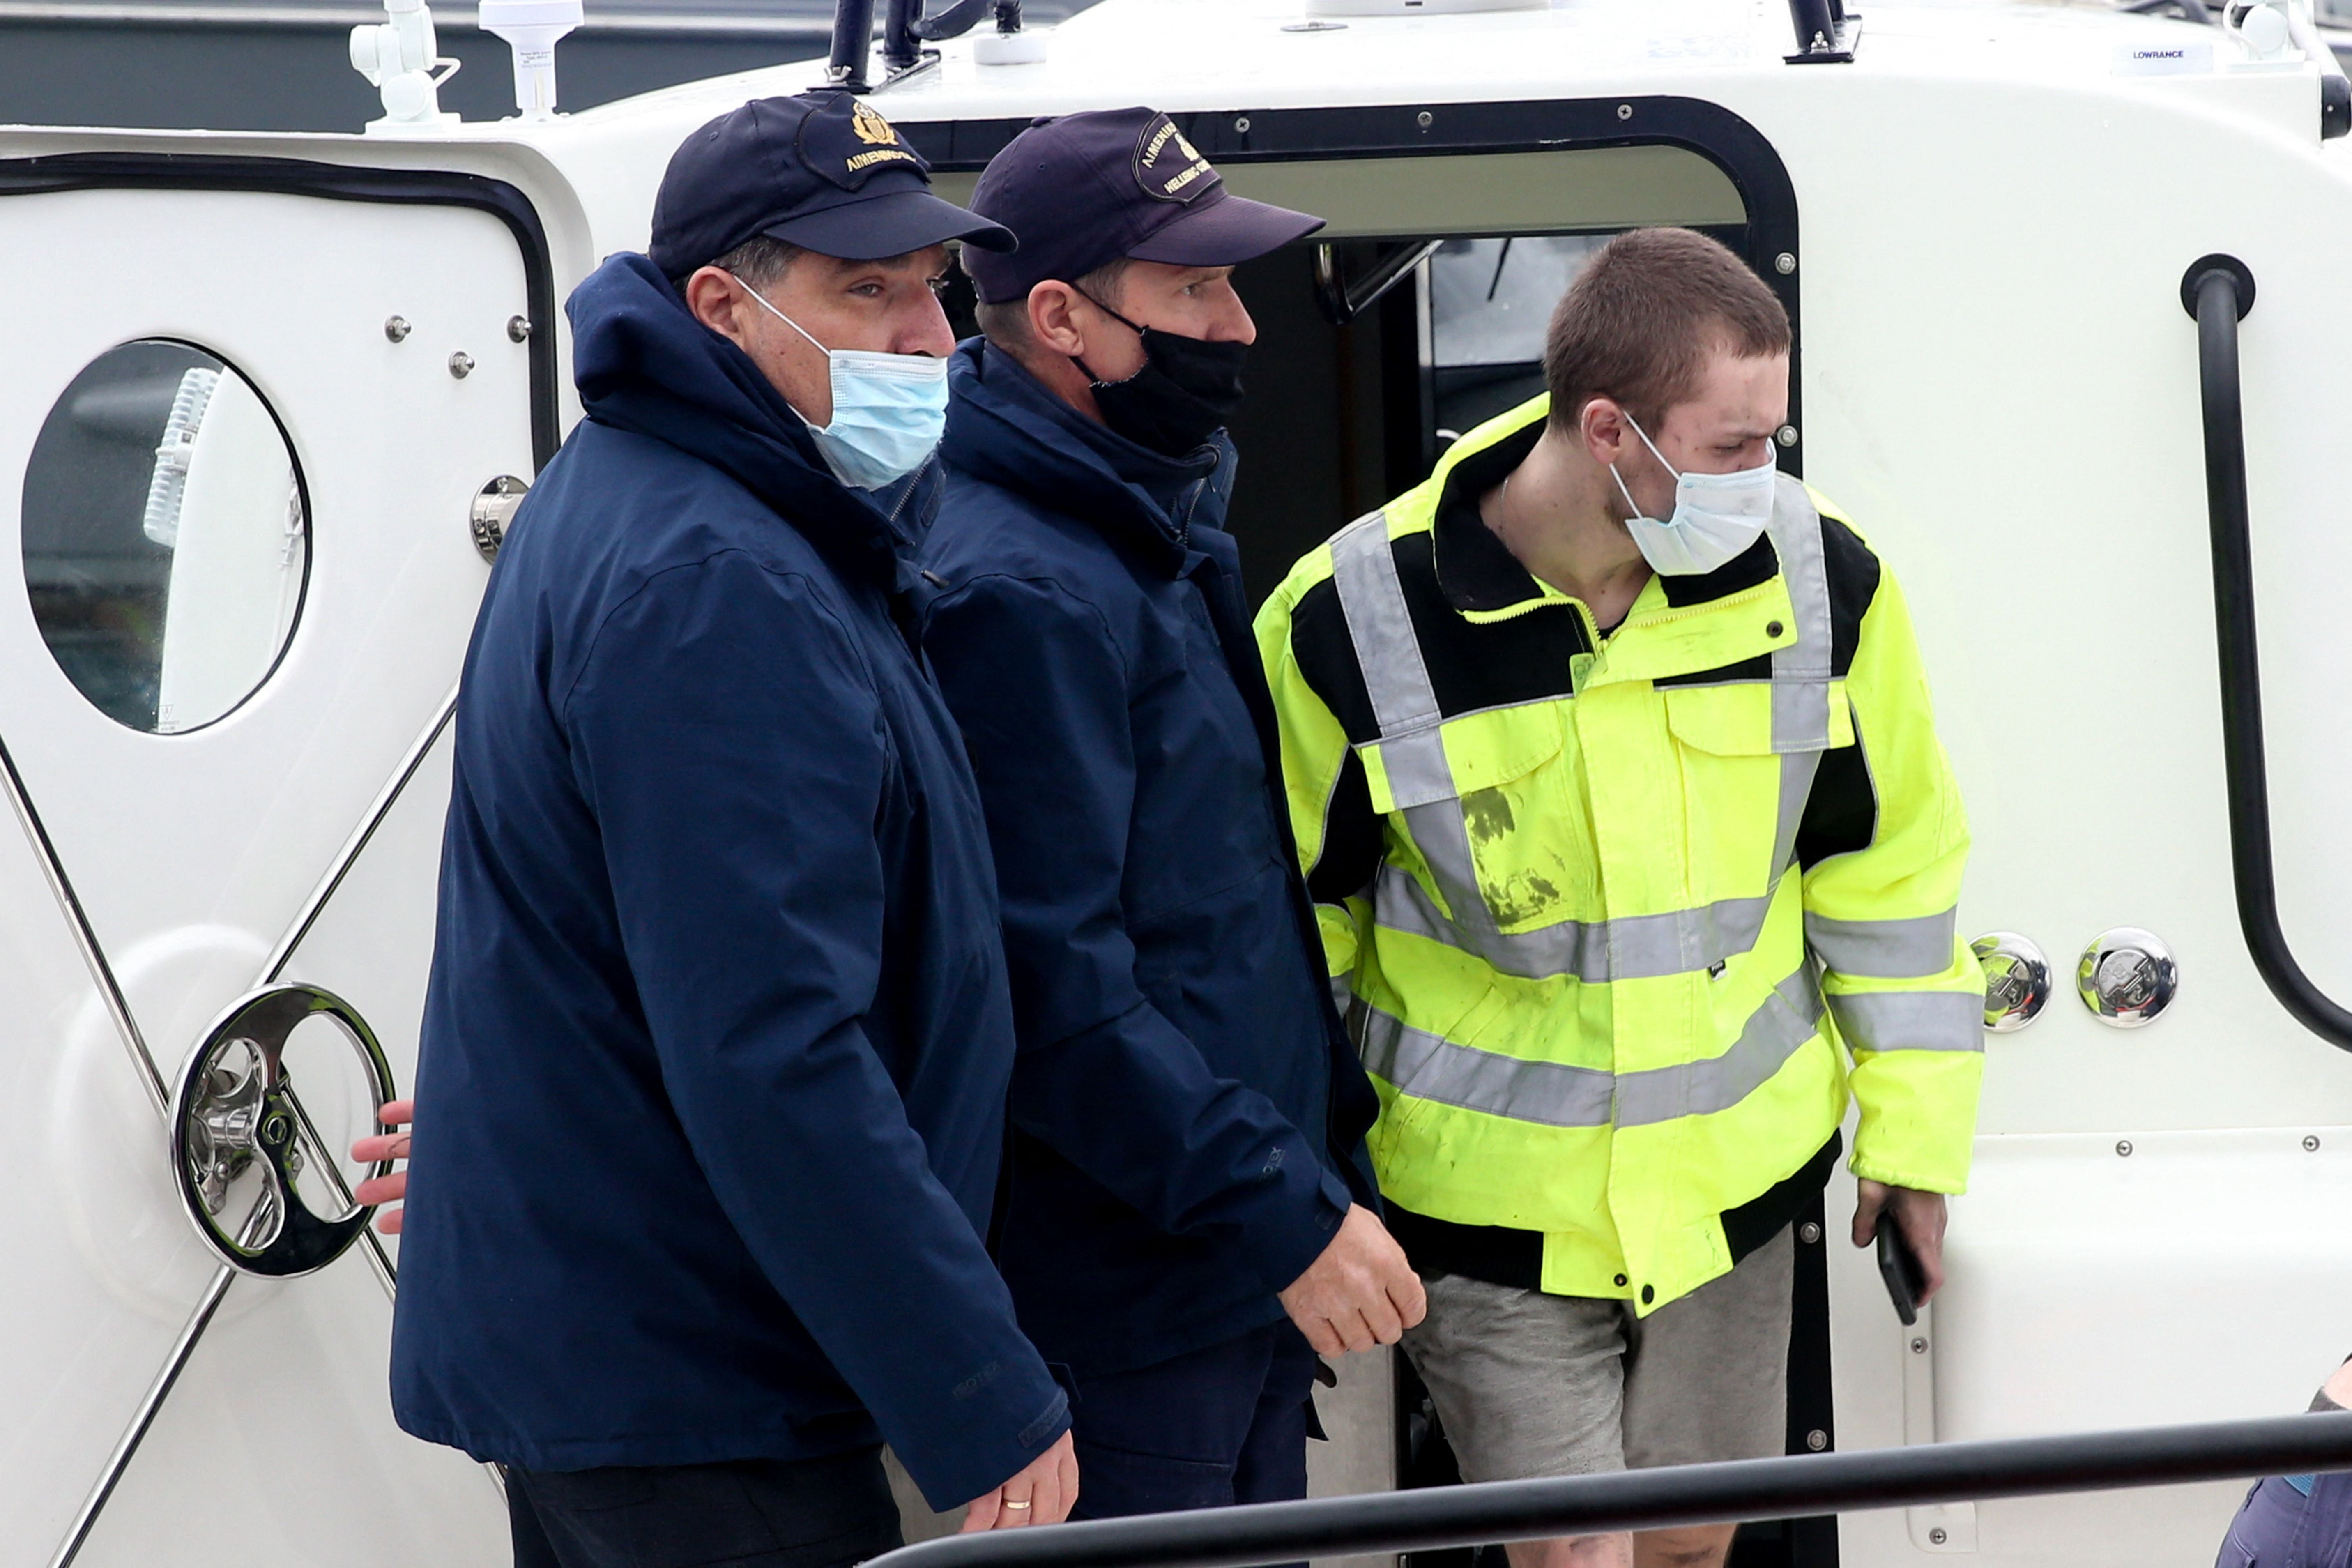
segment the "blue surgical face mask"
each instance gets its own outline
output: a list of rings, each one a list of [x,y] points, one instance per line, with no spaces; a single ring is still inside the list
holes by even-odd
[[[1660,575],[1696,575],[1716,571],[1750,548],[1768,523],[1773,509],[1778,470],[1770,457],[1758,468],[1720,474],[1676,472],[1628,413],[1627,422],[1678,484],[1674,516],[1663,521],[1644,516],[1612,463],[1610,468],[1632,514],[1626,526],[1645,560]]]
[[[829,469],[845,486],[870,490],[882,489],[918,470],[927,462],[942,439],[949,395],[947,361],[926,355],[828,349],[746,283],[751,298],[828,356],[832,400],[832,421],[821,427],[811,425],[811,433]]]

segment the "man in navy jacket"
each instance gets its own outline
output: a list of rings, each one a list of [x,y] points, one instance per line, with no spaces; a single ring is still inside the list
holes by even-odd
[[[394,1410],[407,1431],[507,1466],[518,1563],[578,1568],[696,1562],[816,1568],[869,1558],[898,1539],[878,1449],[886,1436],[935,1507],[972,1502],[971,1528],[1057,1519],[1075,1489],[1066,1397],[1024,1335],[985,1249],[1015,1045],[984,821],[960,738],[912,644],[913,544],[937,500],[941,360],[953,343],[933,293],[950,239],[1010,247],[1010,234],[929,195],[926,167],[867,104],[827,92],[751,103],[689,137],[662,184],[650,254],[612,257],[571,299],[576,377],[586,416],[534,487],[491,578],[464,671],[393,1350]]]
[[[1019,253],[964,252],[987,336],[958,350],[947,441],[949,496],[924,551],[923,642],[971,749],[995,851],[1020,1050],[1012,1083],[1011,1184],[999,1258],[1031,1339],[1075,1374],[1075,1436],[1087,1486],[1077,1513],[1095,1517],[1303,1496],[1314,1355],[1393,1342],[1422,1314],[1422,1287],[1383,1227],[1360,1152],[1376,1102],[1334,1012],[1286,825],[1273,719],[1223,519],[1234,458],[1222,430],[1255,328],[1228,280],[1232,266],[1312,232],[1320,220],[1233,196],[1165,116],[1137,110],[1076,115],[1028,129],[992,163],[974,193],[973,210],[1017,227]]]

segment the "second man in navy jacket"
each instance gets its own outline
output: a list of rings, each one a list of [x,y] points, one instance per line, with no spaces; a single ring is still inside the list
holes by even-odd
[[[1392,1342],[1423,1311],[1420,1283],[1382,1226],[1360,1151],[1377,1104],[1332,1008],[1280,798],[1277,741],[1223,517],[1234,461],[1223,430],[1254,328],[1228,279],[1232,267],[1313,232],[1320,220],[1234,197],[1166,117],[1142,109],[1069,116],[1025,131],[988,168],[972,207],[1023,235],[1017,254],[966,254],[986,330],[951,362],[948,498],[926,547],[922,640],[975,763],[997,866],[1019,1046],[1011,1093],[1010,1189],[999,1256],[1024,1329],[1047,1359],[1072,1370],[1084,1517],[1303,1496],[1313,1356]]]

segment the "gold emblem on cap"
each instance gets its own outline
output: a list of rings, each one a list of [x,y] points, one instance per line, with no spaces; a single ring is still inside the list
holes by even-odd
[[[1168,117],[1161,114],[1147,126],[1136,152],[1134,174],[1146,194],[1161,200],[1188,204],[1219,180],[1213,168]],[[1183,166],[1171,173],[1163,171],[1163,162],[1173,162],[1180,157]],[[1174,156],[1164,158],[1172,150]]]
[[[896,131],[881,114],[861,100],[854,102],[852,111],[852,130],[858,138],[868,144],[896,146],[898,141]]]

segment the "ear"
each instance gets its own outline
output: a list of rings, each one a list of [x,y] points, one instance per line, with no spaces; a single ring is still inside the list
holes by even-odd
[[[1579,411],[1576,429],[1584,449],[1595,463],[1604,467],[1618,462],[1625,454],[1625,447],[1633,438],[1622,406],[1610,398],[1595,397],[1589,399]]]
[[[749,352],[750,345],[745,330],[749,302],[742,298],[742,285],[734,276],[719,268],[705,265],[690,276],[685,287],[685,297],[690,311],[699,322]]]
[[[1049,279],[1033,285],[1026,304],[1032,342],[1066,358],[1076,359],[1086,353],[1086,339],[1072,308],[1080,298],[1076,289],[1063,281]]]

